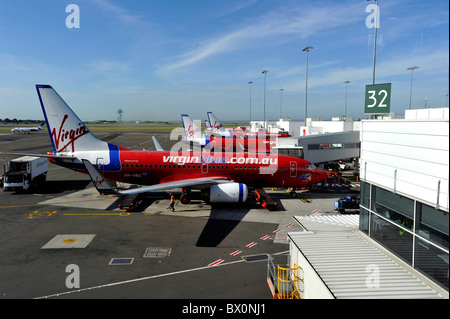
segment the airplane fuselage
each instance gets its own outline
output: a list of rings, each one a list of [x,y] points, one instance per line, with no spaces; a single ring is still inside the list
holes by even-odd
[[[240,138],[235,136],[231,137],[216,137],[210,136],[210,145],[216,149],[228,150],[237,151],[241,150],[241,146],[245,151],[256,152],[270,152],[275,145],[276,147],[276,142],[275,138],[265,137],[244,137]]]
[[[251,153],[242,153],[220,152],[213,153],[203,152],[140,151],[139,151],[120,148],[109,151],[110,163],[104,163],[102,157],[89,159],[102,173],[105,178],[115,181],[143,185],[150,185],[179,180],[206,177],[212,177],[219,176],[228,178],[238,183],[244,183],[250,187],[288,187],[299,188],[306,187],[324,179],[324,172],[314,167],[309,162],[302,159],[283,155],[271,155]],[[77,161],[50,159],[54,163],[83,173],[87,173],[82,163]],[[87,158],[90,154],[75,154],[74,158]],[[95,156],[99,156],[97,152]]]
[[[267,138],[274,137],[272,138],[279,137],[291,137],[290,133],[284,132],[276,132],[278,133],[270,132],[253,132],[245,130],[239,129],[234,129],[231,133],[235,136],[246,136],[250,138]]]

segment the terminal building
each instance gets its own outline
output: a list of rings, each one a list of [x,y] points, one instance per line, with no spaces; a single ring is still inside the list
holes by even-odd
[[[329,121],[324,121],[319,118],[307,118],[306,125],[304,121],[294,121],[283,119],[276,121],[267,121],[264,126],[264,121],[251,121],[249,130],[255,132],[267,130],[263,127],[266,125],[269,132],[288,132],[293,137],[281,137],[276,139],[276,146],[273,150],[279,154],[289,155],[303,158],[313,163],[319,163],[330,162],[345,159],[358,158],[360,153],[360,121],[353,121],[352,118],[344,118],[336,117]]]
[[[292,283],[281,295],[289,293],[301,298],[448,298],[449,276],[449,108],[406,110],[404,119],[362,120],[360,126],[360,175],[361,197],[360,214],[352,216],[324,216],[294,217],[304,231],[288,234],[290,249],[288,266],[292,273],[280,281]],[[278,292],[274,279],[273,292]]]
[[[342,132],[355,131],[359,131],[359,121],[353,121],[353,119],[349,117],[346,118],[342,117],[333,117],[331,121],[323,121],[322,118],[307,118],[306,124],[304,121],[293,121],[289,119],[284,119],[282,118],[277,121],[259,121],[250,121],[250,131],[256,132],[260,131],[279,132],[286,132],[293,136],[304,136],[316,134],[321,134]]]

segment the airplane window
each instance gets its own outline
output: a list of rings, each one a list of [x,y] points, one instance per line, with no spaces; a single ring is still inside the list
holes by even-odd
[[[215,166],[213,164],[212,168],[215,169]]]
[[[238,168],[238,166],[235,166],[236,171]]]
[[[169,163],[168,168],[171,168],[171,165]]]
[[[162,165],[160,163],[159,168],[162,168]]]

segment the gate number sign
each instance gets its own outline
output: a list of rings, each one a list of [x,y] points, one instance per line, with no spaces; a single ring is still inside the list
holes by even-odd
[[[389,114],[390,112],[391,83],[382,83],[384,84],[366,85],[365,98],[365,114]]]

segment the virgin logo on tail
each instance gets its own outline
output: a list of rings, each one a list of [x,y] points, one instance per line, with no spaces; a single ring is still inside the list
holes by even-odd
[[[58,152],[65,150],[68,146],[72,145],[72,152],[75,152],[74,142],[79,138],[90,132],[82,123],[78,123],[79,127],[75,129],[68,130],[64,129],[64,125],[69,116],[66,114],[63,118],[58,132],[56,132],[56,128],[53,128],[52,133],[52,137],[55,143],[55,147]],[[60,143],[62,144],[60,147]]]
[[[218,132],[221,127],[222,129],[222,125],[219,123],[218,125],[216,120],[212,126],[214,132]]]
[[[103,179],[99,179],[99,177],[96,177],[95,181],[93,181],[93,182],[96,187],[100,187],[104,185],[102,185],[103,183],[104,181],[105,183],[105,179],[101,178]]]
[[[196,133],[200,130],[198,129],[192,130],[192,128],[190,124],[187,130],[187,138],[193,137],[195,133]]]

